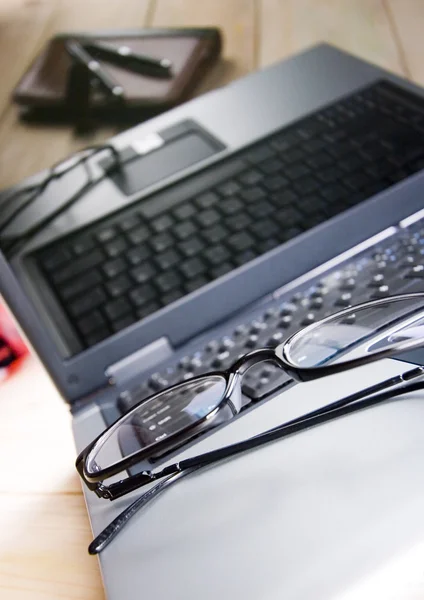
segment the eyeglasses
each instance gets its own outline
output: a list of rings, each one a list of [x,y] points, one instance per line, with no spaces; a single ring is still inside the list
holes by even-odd
[[[273,362],[297,382],[311,381],[329,375],[338,373],[424,346],[424,293],[400,295],[368,302],[345,309],[297,332],[275,349],[269,348],[258,349],[242,356],[226,371],[210,373],[193,378],[154,395],[138,404],[95,439],[77,458],[76,467],[88,488],[102,498],[113,500],[148,484],[160,480],[116,518],[90,545],[89,552],[95,554],[103,550],[137,511],[179,479],[201,468],[311,427],[380,403],[389,398],[424,387],[424,367],[415,367],[403,373],[245,440],[174,463],[158,470],[145,470],[134,472],[134,466],[148,460],[154,461],[202,434],[232,420],[242,410],[242,397],[241,384],[245,373],[253,366],[263,361]],[[105,481],[126,471],[127,477],[105,485]],[[173,410],[173,418],[163,423],[158,416],[167,414],[171,406]],[[278,402],[284,401],[284,395],[280,395]]]
[[[0,205],[1,212],[5,215],[0,217],[0,247],[8,254],[14,254],[44,227],[78,200],[95,185],[105,178],[105,174],[95,177],[92,172],[88,161],[96,155],[109,150],[112,160],[111,168],[118,168],[122,163],[119,153],[115,147],[109,144],[86,147],[75,154],[56,163],[49,169],[45,178],[33,185],[22,187],[7,195]],[[82,178],[79,188],[71,197],[21,234],[9,237],[4,234],[8,227],[17,217],[40,197],[52,181],[59,179],[80,166],[84,166],[88,179]]]

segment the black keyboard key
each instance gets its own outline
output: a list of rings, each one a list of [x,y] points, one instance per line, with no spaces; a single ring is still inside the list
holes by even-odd
[[[106,322],[100,311],[97,310],[90,312],[87,316],[83,317],[77,321],[77,328],[83,335],[87,335],[98,329],[107,327]]]
[[[134,289],[129,293],[129,297],[132,303],[135,307],[139,307],[146,304],[152,300],[156,297],[157,293],[153,285],[149,284],[145,284]],[[122,306],[126,305],[128,307],[130,307],[129,303],[123,298],[123,302]],[[116,318],[122,314],[122,312],[114,317],[109,318]],[[118,306],[118,310],[120,310],[121,306]],[[125,312],[129,311],[127,309]]]
[[[252,168],[240,174],[238,178],[240,182],[246,186],[253,186],[260,182],[264,177],[262,173],[258,170]]]
[[[196,205],[201,209],[205,209],[209,208],[215,204],[220,201],[219,195],[214,192],[207,192],[197,197],[195,201]]]
[[[160,305],[158,302],[154,301],[143,305],[141,307],[137,308],[136,312],[137,318],[142,319],[154,313],[160,309]]]
[[[256,219],[266,217],[272,214],[275,210],[274,206],[268,201],[263,201],[257,204],[253,204],[248,207],[248,211],[251,216]]]
[[[166,232],[153,237],[150,241],[150,243],[155,252],[162,252],[168,248],[168,247],[172,246],[174,242],[173,238],[171,234]]]
[[[113,226],[109,226],[111,227],[104,228],[97,233],[95,237],[96,237],[96,239],[99,243],[104,244],[110,241],[116,236],[118,232],[116,228]]]
[[[122,237],[116,237],[116,238],[104,246],[104,249],[109,258],[115,258],[121,255],[128,247],[126,240]]]
[[[95,287],[102,282],[102,277],[99,270],[92,270],[85,273],[67,285],[63,287],[59,287],[59,293],[61,297],[66,301],[73,297],[83,293]]]
[[[245,230],[254,220],[247,212],[241,212],[226,218],[225,224],[229,230],[234,231],[238,231]]]
[[[258,164],[274,156],[274,152],[271,148],[264,144],[260,144],[262,145],[257,146],[253,149],[249,151],[246,158],[251,162],[255,164]]]
[[[279,233],[280,227],[274,222],[269,219],[265,219],[254,223],[250,228],[250,229],[254,234],[256,236],[260,239],[266,239],[270,237],[274,236]]]
[[[84,254],[91,251],[95,246],[94,239],[90,236],[85,236],[87,237],[82,237],[75,241],[72,245],[72,252],[77,256],[85,255]]]
[[[182,259],[181,255],[173,248],[168,250],[163,253],[156,256],[155,260],[161,270],[165,271],[166,270],[180,262]]]
[[[263,182],[263,186],[270,192],[276,192],[285,188],[289,185],[289,180],[285,177],[281,175],[273,175],[275,176],[269,177]]]
[[[206,239],[210,244],[214,244],[223,240],[228,237],[229,233],[227,229],[220,224],[202,231],[202,237]]]
[[[230,252],[225,246],[221,245],[216,245],[209,248],[205,251],[204,256],[212,265],[218,265],[226,260],[230,257]]]
[[[179,267],[184,276],[189,279],[193,278],[203,273],[207,270],[207,266],[199,257],[195,257],[190,259],[183,262]]]
[[[294,182],[293,185],[294,190],[300,194],[309,194],[317,190],[320,186],[316,180],[312,177],[305,177]]]
[[[142,225],[131,231],[127,234],[129,241],[135,246],[136,246],[148,240],[151,235],[149,228],[145,225]]]
[[[180,275],[172,271],[168,271],[158,276],[155,280],[156,285],[162,293],[166,293],[175,288],[180,286],[182,283],[182,279]],[[196,258],[192,260],[197,260]]]
[[[220,265],[212,270],[211,272],[214,278],[218,278],[230,272],[235,268],[229,262],[225,262]]]
[[[64,247],[57,247],[53,253],[49,253],[41,257],[40,261],[43,268],[47,271],[53,271],[66,264],[73,259],[72,251],[68,248]]]
[[[86,293],[82,296],[78,297],[67,305],[70,313],[75,317],[79,317],[85,313],[89,311],[93,310],[101,306],[106,302],[107,298],[106,294],[102,288],[98,286]]]
[[[124,298],[119,298],[121,299],[114,300],[107,303],[104,307],[104,311],[108,318],[112,321],[114,321],[126,314],[131,312],[131,306],[129,302]]]
[[[195,206],[191,203],[187,202],[182,204],[173,210],[173,214],[176,219],[182,221],[196,214],[197,210]]]
[[[251,250],[246,250],[238,254],[234,257],[234,261],[238,267],[249,262],[255,258],[256,258],[257,254],[255,251],[250,249]]]
[[[85,342],[89,348],[101,342],[107,338],[111,335],[111,330],[107,327],[97,329],[84,337]]]
[[[282,171],[283,167],[282,162],[278,159],[274,157],[271,158],[266,160],[259,165],[260,170],[266,175],[271,175],[279,172]]]
[[[52,274],[51,278],[55,284],[59,284],[67,280],[78,276],[82,273],[100,265],[104,260],[104,253],[100,250],[96,249],[96,250],[73,261],[66,266],[61,268],[57,273]]]
[[[208,283],[208,279],[205,277],[201,276],[191,280],[191,281],[185,284],[185,288],[188,294],[202,287]]]
[[[151,226],[153,230],[157,233],[160,233],[170,228],[174,223],[174,219],[168,214],[165,214],[152,221]]]
[[[267,197],[267,193],[263,188],[257,187],[248,188],[241,191],[239,195],[242,199],[249,203],[254,203]]]
[[[136,322],[136,318],[133,314],[128,314],[122,318],[115,321],[113,321],[111,326],[113,331],[116,333],[132,325]]]
[[[210,227],[217,223],[221,219],[217,211],[213,209],[206,209],[198,214],[196,218],[197,222],[204,228]]]
[[[219,186],[218,186],[217,190],[221,196],[225,197],[229,197],[234,195],[238,192],[240,191],[241,187],[239,183],[235,180],[229,180],[223,184]]]
[[[128,232],[130,231],[139,225],[140,221],[140,217],[135,213],[134,212],[131,216],[124,218],[123,219],[119,221],[119,227],[122,232]]]
[[[292,380],[284,371],[272,365],[262,364],[252,368],[245,377],[242,388],[243,393],[255,401],[261,400],[263,398],[290,384]]]
[[[125,274],[121,274],[121,275],[109,281],[104,285],[108,293],[112,298],[116,298],[122,296],[126,292],[132,287],[132,283],[129,277]]]
[[[180,223],[176,225],[173,229],[173,234],[180,240],[186,239],[196,232],[198,228],[191,219]]]
[[[151,252],[149,248],[145,245],[141,245],[128,251],[126,254],[127,259],[131,265],[135,266],[139,264],[147,259],[151,256]]]
[[[241,232],[233,235],[228,239],[227,244],[234,250],[238,252],[249,248],[253,246],[255,242],[254,238],[246,232]]]
[[[117,259],[109,261],[102,266],[102,269],[107,278],[114,278],[126,269],[127,265],[126,261],[122,258],[117,258]]]
[[[161,301],[163,306],[165,306],[173,302],[174,302],[184,296],[184,292],[179,288],[174,288],[173,290],[169,292],[162,295],[162,297]]]
[[[178,247],[179,249],[185,257],[190,257],[195,255],[202,251],[205,246],[204,242],[200,238],[196,236],[192,236],[192,237],[179,244]]]

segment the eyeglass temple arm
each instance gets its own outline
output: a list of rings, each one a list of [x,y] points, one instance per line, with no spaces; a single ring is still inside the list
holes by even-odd
[[[206,466],[226,458],[254,448],[274,440],[283,438],[306,429],[377,404],[391,397],[421,389],[424,382],[409,382],[411,380],[424,375],[424,368],[415,368],[401,375],[395,376],[358,392],[299,417],[256,436],[235,444],[176,463],[155,474],[151,473],[152,480],[167,476],[165,480],[158,483],[132,503],[93,540],[89,547],[89,554],[96,554],[102,551],[108,545],[139,510],[180,478]],[[392,389],[399,384],[398,390]]]

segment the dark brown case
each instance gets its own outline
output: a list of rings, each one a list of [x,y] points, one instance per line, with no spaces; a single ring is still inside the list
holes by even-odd
[[[20,80],[13,93],[13,99],[22,109],[23,115],[28,118],[54,120],[58,118],[69,118],[69,104],[67,104],[67,90],[71,59],[65,48],[65,43],[69,40],[106,42],[117,47],[124,45],[128,46],[135,52],[158,58],[170,58],[173,64],[171,79],[160,79],[132,72],[106,62],[99,61],[104,69],[123,87],[126,100],[124,106],[112,105],[107,97],[97,92],[92,94],[90,100],[90,114],[102,118],[140,118],[161,112],[175,106],[188,99],[193,91],[211,66],[219,57],[222,44],[220,31],[215,28],[185,28],[183,29],[145,29],[130,31],[120,31],[96,32],[80,34],[61,34],[51,39],[45,48]]]

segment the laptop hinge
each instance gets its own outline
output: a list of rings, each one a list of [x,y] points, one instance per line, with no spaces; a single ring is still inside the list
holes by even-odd
[[[131,378],[153,367],[162,362],[173,354],[173,350],[167,338],[162,337],[147,345],[117,362],[109,366],[105,372],[107,378],[110,384],[118,384]]]

